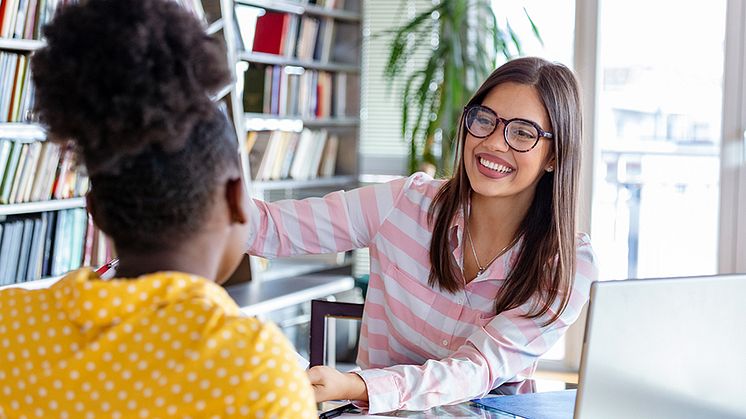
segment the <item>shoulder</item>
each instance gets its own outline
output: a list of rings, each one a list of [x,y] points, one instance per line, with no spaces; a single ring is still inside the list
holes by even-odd
[[[423,172],[417,172],[403,179],[405,189],[419,191],[429,196],[433,197],[446,181],[445,179],[435,179],[431,176]]]
[[[232,346],[242,354],[246,354],[242,362],[233,361],[234,367],[241,363],[248,375],[244,374],[244,378],[251,378],[240,382],[244,387],[242,392],[248,396],[247,402],[255,413],[261,411],[268,417],[275,415],[279,417],[315,417],[316,413],[313,393],[306,374],[299,364],[299,359],[290,343],[274,324],[263,322],[255,318],[239,317],[226,322],[221,334],[226,335],[224,331],[229,331],[232,338],[224,343],[225,346]]]
[[[442,179],[435,179],[423,172],[418,172],[406,177],[389,182],[393,190],[398,191],[400,196],[406,196],[410,201],[417,202],[425,201],[429,203],[435,196],[447,180]]]

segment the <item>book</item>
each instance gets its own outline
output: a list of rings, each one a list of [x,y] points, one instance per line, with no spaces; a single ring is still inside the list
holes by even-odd
[[[42,277],[50,276],[51,274],[53,256],[52,255],[54,247],[56,229],[57,217],[59,211],[45,212],[47,220],[46,227],[44,234],[44,245],[43,249],[41,273]]]
[[[262,164],[264,157],[269,146],[269,140],[271,136],[270,132],[263,131],[261,132],[254,132],[254,143],[249,152],[249,164],[251,171],[251,180],[259,180],[259,173],[263,172]]]
[[[15,280],[18,268],[18,264],[22,242],[23,228],[23,222],[17,220],[10,223],[8,226],[12,228],[12,232],[10,240],[10,246],[9,253],[5,254],[8,256],[8,265],[6,275],[6,283],[11,284],[15,282]]]
[[[0,139],[0,182],[1,182],[8,164],[9,159],[12,147],[13,144],[11,140],[5,139]]]
[[[260,113],[264,111],[264,107],[265,101],[264,97],[266,89],[265,86],[265,79],[267,72],[264,65],[250,63],[248,68],[244,74],[244,83],[243,104],[245,112],[251,112]]]
[[[328,135],[326,130],[321,130],[316,132],[311,152],[305,171],[304,175],[306,179],[315,179],[318,175],[320,165],[323,151]]]
[[[20,120],[20,104],[24,87],[24,82],[26,79],[26,74],[28,66],[28,58],[24,55],[18,55],[18,60],[16,73],[14,81],[14,86],[13,91],[11,94],[12,99],[8,118],[9,121],[16,122]]]
[[[339,139],[337,135],[330,135],[327,139],[318,173],[319,177],[330,177],[335,174],[337,154]]]
[[[298,34],[300,23],[300,17],[295,15],[291,15],[290,18],[285,36],[285,42],[283,46],[284,54],[287,58],[292,58],[293,55],[296,48],[298,38]]]
[[[19,161],[14,174],[13,175],[13,179],[11,187],[10,186],[9,197],[7,203],[16,203],[16,198],[18,195],[18,189],[19,189],[24,169],[27,165],[29,144],[27,143],[23,143],[20,148],[20,152]]]
[[[286,152],[284,157],[283,155],[283,161],[279,175],[279,179],[284,179],[288,178],[293,159],[296,153],[300,135],[297,133],[293,133],[289,136]]]
[[[7,255],[9,251],[9,244],[6,244],[7,238],[8,233],[4,223],[0,223],[0,285],[3,285],[6,277],[5,274],[7,262]]]
[[[76,208],[71,210],[73,214],[74,223],[73,224],[73,231],[72,235],[73,239],[70,245],[71,249],[71,254],[68,266],[68,270],[77,269],[82,265],[87,228],[87,213],[85,209],[81,208]]]
[[[0,186],[0,204],[9,204],[10,194],[18,165],[20,161],[23,144],[19,142],[13,142],[10,154],[6,165],[6,169],[3,174],[2,183]]]
[[[255,28],[252,51],[278,55],[282,55],[282,49],[284,42],[284,38],[289,21],[289,17],[286,13],[282,13],[271,11],[266,11],[264,15],[258,17]]]
[[[291,178],[299,180],[307,179],[305,166],[307,162],[313,146],[314,136],[313,132],[305,128],[301,133],[293,161],[289,173]]]
[[[69,210],[60,210],[57,215],[57,220],[51,257],[51,264],[50,275],[55,276],[64,274],[66,265],[64,252],[66,248],[69,249]]]
[[[573,416],[576,394],[576,390],[562,390],[564,391],[542,392],[499,396],[472,400],[478,405],[520,417],[529,418],[558,419],[571,419]]]
[[[257,25],[257,21],[264,9],[252,6],[241,4],[235,4],[235,15],[241,41],[242,45],[242,49],[252,48],[254,44],[255,34],[255,30]]]
[[[25,170],[22,176],[18,197],[18,202],[29,202],[34,179],[36,175],[43,146],[43,142],[36,141],[30,144],[29,149],[28,165]]]
[[[18,264],[16,272],[15,281],[17,283],[23,282],[27,280],[26,274],[28,269],[28,265],[32,241],[34,223],[32,219],[27,218],[22,221],[23,225],[20,248],[19,249]]]
[[[315,18],[307,16],[303,16],[301,19],[298,38],[295,55],[299,60],[312,60],[314,55],[314,50],[319,29],[319,20]]]
[[[32,242],[26,275],[27,280],[36,280],[41,278],[41,271],[44,243],[43,239],[46,228],[46,213],[41,213],[39,217],[34,219]]]

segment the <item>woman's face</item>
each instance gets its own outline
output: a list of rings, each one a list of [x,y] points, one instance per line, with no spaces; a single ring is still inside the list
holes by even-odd
[[[464,163],[466,172],[474,192],[485,197],[504,198],[512,200],[519,200],[528,204],[532,201],[538,181],[547,168],[553,167],[553,139],[539,137],[538,143],[529,152],[519,152],[510,148],[504,138],[505,124],[499,121],[493,133],[484,138],[477,138],[467,131],[464,147]],[[494,87],[480,104],[495,112],[499,118],[507,120],[519,118],[534,122],[544,131],[553,132],[549,121],[549,117],[536,89],[532,86],[509,82]],[[489,117],[490,112],[483,112]]]

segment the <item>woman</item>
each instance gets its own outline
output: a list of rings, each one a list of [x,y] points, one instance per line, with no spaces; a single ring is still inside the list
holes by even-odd
[[[364,370],[346,375],[324,366],[308,371],[318,400],[345,398],[367,402],[370,414],[398,409],[424,410],[436,405],[457,403],[481,396],[503,383],[517,381],[533,374],[538,358],[558,340],[578,316],[588,297],[590,282],[598,276],[587,235],[576,233],[575,214],[580,163],[581,113],[577,81],[568,68],[536,58],[520,58],[502,65],[484,82],[467,105],[461,118],[459,153],[452,180],[435,180],[421,173],[394,182],[329,195],[323,198],[272,203],[255,201],[249,217],[253,228],[247,252],[267,257],[342,251],[366,246],[370,248],[371,275],[363,319],[358,363]]]
[[[225,417],[244,415],[295,418],[317,418],[312,392],[305,373],[299,368],[290,344],[274,326],[241,316],[238,308],[219,285],[237,267],[248,232],[247,207],[233,130],[209,97],[232,79],[221,44],[207,36],[197,20],[171,0],[90,0],[81,5],[65,6],[45,29],[46,45],[32,57],[33,77],[37,87],[36,108],[52,139],[72,138],[93,182],[86,202],[94,221],[112,240],[119,258],[118,279],[103,281],[88,268],[72,272],[48,289],[31,291],[16,289],[0,290],[0,417]]]

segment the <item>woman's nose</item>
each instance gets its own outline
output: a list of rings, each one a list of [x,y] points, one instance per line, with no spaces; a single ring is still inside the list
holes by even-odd
[[[484,146],[490,150],[493,151],[507,152],[510,148],[504,136],[504,130],[499,121],[498,126],[491,135],[485,138],[482,142],[483,146]]]

